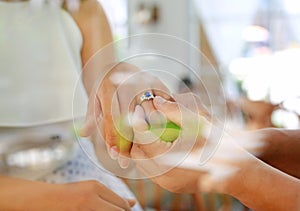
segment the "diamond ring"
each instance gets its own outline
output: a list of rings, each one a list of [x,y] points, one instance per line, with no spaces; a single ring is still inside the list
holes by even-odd
[[[144,102],[142,101],[150,100],[154,99],[154,95],[151,93],[153,92],[147,91],[143,93],[144,94],[140,96],[140,100],[139,104],[142,104]]]

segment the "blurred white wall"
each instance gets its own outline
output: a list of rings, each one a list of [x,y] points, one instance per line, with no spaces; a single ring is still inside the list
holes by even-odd
[[[193,8],[192,1],[172,0],[128,0],[128,36],[144,33],[159,33],[174,36],[187,42],[195,46],[199,46],[199,26]],[[157,53],[164,52],[176,58],[180,58],[181,62],[185,63],[188,65],[192,63],[197,63],[199,59],[192,55],[188,46],[181,46],[179,49],[178,45],[167,45],[164,39],[160,40],[156,39],[138,42],[130,42],[130,48],[135,49],[148,49],[157,50]],[[166,71],[168,71],[176,77],[182,78],[190,74],[188,70],[180,65],[170,62],[168,62]],[[157,21],[147,23],[146,21],[141,20],[141,17],[139,13],[142,7],[149,10],[155,6],[157,10]],[[176,84],[170,84],[170,78],[168,78],[168,82],[172,88],[175,88]],[[147,17],[147,12],[143,15],[142,13],[142,18]],[[153,58],[148,60],[153,64]],[[143,60],[144,67],[147,60]],[[163,59],[159,62],[164,63]],[[160,59],[156,58],[154,59],[157,61]]]

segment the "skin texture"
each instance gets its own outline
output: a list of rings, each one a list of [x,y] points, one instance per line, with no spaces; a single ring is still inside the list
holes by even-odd
[[[300,158],[300,146],[299,142],[300,138],[300,130],[291,130],[271,128],[267,128],[250,132],[246,132],[235,135],[241,137],[240,141],[237,141],[238,144],[244,148],[249,152],[254,155],[261,160],[270,165],[286,173],[299,179],[300,177],[300,164],[299,166]],[[244,137],[253,137],[251,145],[247,144],[249,138],[242,138]],[[256,145],[258,147],[252,147]]]
[[[133,112],[135,106],[138,102],[139,97],[143,92],[151,90],[153,94],[162,96],[170,100],[169,91],[166,86],[161,83],[159,79],[145,72],[142,73],[139,68],[130,64],[122,62],[116,64],[113,46],[110,47],[107,45],[113,42],[112,34],[106,17],[101,6],[94,0],[87,0],[82,2],[79,11],[71,13],[74,19],[78,25],[82,33],[84,41],[82,49],[83,75],[83,81],[89,98],[88,109],[85,123],[79,134],[84,137],[92,136],[95,132],[100,131],[107,145],[108,151],[112,158],[118,159],[120,166],[126,168],[128,164],[128,160],[133,134],[131,127],[122,127],[122,132],[114,123],[127,116],[131,112]],[[144,101],[141,105],[147,114],[155,112],[154,106],[151,101]],[[122,74],[123,81],[117,83],[114,79],[118,74]],[[98,51],[103,49],[105,47],[105,53],[97,56]],[[121,134],[125,139],[120,138]],[[98,121],[100,115],[102,118]],[[96,142],[100,140],[92,140]]]
[[[80,132],[81,136],[89,136],[96,132],[100,131],[108,147],[108,151],[111,155],[112,158],[117,159],[121,167],[126,168],[128,165],[128,159],[133,136],[133,131],[131,127],[123,123],[130,115],[134,110],[134,106],[138,103],[138,99],[144,91],[148,90],[151,86],[154,94],[164,96],[169,98],[168,89],[155,77],[146,72],[142,72],[136,67],[130,64],[124,63],[117,63],[105,77],[104,77],[99,86],[94,86],[98,89],[93,89],[90,96],[85,125]],[[140,104],[147,113],[151,115],[157,113],[151,101],[145,101]],[[118,144],[120,140],[120,135],[129,142],[125,144]],[[114,80],[115,76],[117,76],[122,73],[122,79],[119,83]],[[149,119],[150,124],[156,124],[156,118]],[[90,70],[83,70],[87,75]],[[101,114],[100,121],[96,121]],[[100,141],[95,139],[93,141],[95,142]],[[113,153],[118,155],[112,156]],[[97,70],[101,70],[101,68],[97,68]],[[124,147],[119,148],[120,145]],[[91,71],[93,72],[93,67]]]
[[[130,207],[134,205],[135,200],[125,200],[103,185],[98,182],[94,181],[77,182],[68,184],[50,184],[39,182],[6,177],[0,177],[0,210],[28,210],[32,211],[39,210],[92,210],[130,210]],[[80,6],[79,10],[72,13],[71,14],[81,30],[83,37],[83,44],[81,53],[83,67],[88,60],[95,52],[108,43],[112,41],[112,35],[108,23],[101,5],[95,0],[84,0]],[[87,93],[91,93],[96,71],[82,74]],[[97,109],[101,109],[98,105]]]
[[[300,136],[299,131],[276,130],[261,130],[250,133],[253,136],[239,134],[231,135],[225,132],[217,150],[211,158],[203,165],[188,166],[183,163],[166,173],[153,177],[152,180],[161,186],[171,191],[178,192],[212,192],[223,193],[231,195],[238,199],[248,207],[255,210],[298,210],[300,207],[300,183],[298,179],[287,174],[271,166],[270,164],[279,166],[286,171],[296,175],[299,167],[295,164],[300,162],[299,151],[296,153],[300,146],[299,140]],[[160,141],[149,144],[134,144],[131,153],[132,157],[136,159],[136,163],[139,169],[146,175],[158,169],[162,169],[164,165],[153,159],[158,153],[156,149],[161,149],[160,153],[169,150],[172,146]],[[155,97],[154,104],[157,109],[165,114],[169,120],[178,123],[182,121],[180,113],[184,110],[182,105]],[[242,139],[263,143],[259,145],[254,145],[241,144]],[[136,112],[138,122],[142,122],[143,115]],[[199,114],[194,112],[194,122],[198,119]],[[193,159],[192,152],[186,159]],[[283,166],[289,162],[292,164],[286,167]],[[277,153],[280,158],[275,158]],[[181,140],[183,145],[185,140]],[[251,152],[256,154],[256,158]],[[279,159],[283,159],[282,164]],[[184,176],[180,173],[184,171]],[[188,128],[182,128],[183,131]],[[287,141],[288,144],[282,144]],[[188,117],[192,121],[191,116]],[[265,160],[268,164],[261,160]],[[246,151],[248,146],[249,151]]]
[[[5,177],[0,177],[0,184],[1,188],[0,195],[1,199],[0,206],[0,210],[28,210],[32,211],[45,210],[45,211],[60,210],[64,211],[71,210],[108,210],[106,211],[115,210],[130,210],[130,206],[134,206],[135,200],[127,200],[123,199],[119,196],[111,191],[103,185],[96,181],[88,181],[64,184],[49,184],[41,182],[26,181],[21,179]]]

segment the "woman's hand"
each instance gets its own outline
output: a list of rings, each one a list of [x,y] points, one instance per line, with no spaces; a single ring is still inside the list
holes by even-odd
[[[0,191],[0,210],[23,210],[38,211],[42,210],[46,211],[61,210],[105,210],[109,211],[116,210],[132,210],[130,209],[135,203],[135,201],[131,199],[123,199],[103,185],[96,181],[88,181],[64,184],[50,184],[41,182],[29,181],[6,177],[0,177],[1,190]]]
[[[108,19],[105,14],[104,10],[98,1],[92,0],[81,1],[78,10],[72,11],[70,13],[78,25],[81,31],[83,39],[83,44],[81,54],[83,68],[82,75],[82,79],[89,98],[88,109],[86,116],[86,121],[81,131],[81,136],[88,136],[92,135],[96,128],[101,132],[104,139],[107,144],[108,151],[112,158],[117,159],[121,167],[127,167],[129,152],[131,147],[132,129],[125,124],[126,120],[136,104],[139,97],[146,91],[152,91],[153,94],[169,99],[168,94],[163,93],[170,93],[159,79],[146,72],[139,71],[139,68],[124,62],[114,63],[117,62],[115,48],[119,45],[113,43],[113,38]],[[142,104],[147,114],[154,110],[152,103],[149,101]],[[65,1],[71,3],[69,6],[76,6],[76,1]],[[99,117],[102,113],[102,118]]]
[[[149,73],[140,71],[137,67],[127,63],[119,63],[111,67],[111,70],[95,88],[90,95],[88,109],[86,116],[86,121],[84,126],[81,131],[81,136],[89,136],[97,129],[100,131],[107,145],[107,148],[109,153],[113,159],[117,159],[121,167],[125,168],[130,164],[128,159],[133,139],[133,132],[129,120],[129,118],[133,112],[135,106],[139,103],[140,97],[144,92],[149,91],[156,95],[162,96],[169,99],[169,92],[165,85],[157,78]],[[151,101],[146,100],[141,104],[146,113],[146,114],[155,113],[156,111]],[[149,123],[155,122],[155,118],[149,119]],[[99,117],[102,113],[102,118]]]

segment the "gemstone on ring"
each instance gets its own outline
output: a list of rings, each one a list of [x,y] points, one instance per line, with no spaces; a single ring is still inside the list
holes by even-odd
[[[154,99],[154,95],[149,91],[148,91],[144,92],[144,93],[140,98],[141,103],[146,100],[149,100]]]

